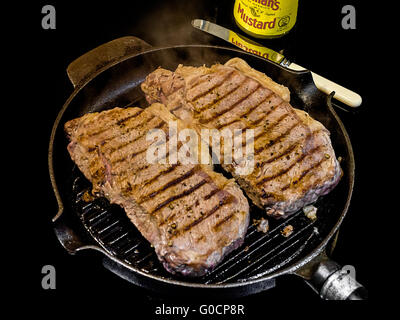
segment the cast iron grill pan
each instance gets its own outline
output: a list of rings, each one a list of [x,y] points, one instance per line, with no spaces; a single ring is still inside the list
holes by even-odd
[[[186,287],[211,288],[235,288],[245,295],[265,289],[265,283],[279,275],[294,272],[324,252],[325,247],[338,229],[348,209],[354,181],[354,161],[350,141],[343,125],[333,110],[328,97],[317,90],[309,72],[290,72],[277,65],[241,51],[218,47],[195,45],[155,49],[124,57],[94,75],[84,78],[81,83],[76,84],[76,89],[64,106],[55,122],[50,143],[49,156],[50,175],[59,206],[59,212],[53,220],[58,238],[67,250],[72,253],[82,248],[93,248],[100,247],[120,269],[127,272],[127,279],[139,278],[146,282],[145,287],[172,284]],[[316,221],[309,220],[301,210],[284,220],[275,220],[269,217],[269,231],[265,234],[257,230],[252,220],[265,217],[265,212],[251,205],[250,216],[250,224],[243,245],[231,253],[209,273],[199,278],[188,278],[168,273],[159,262],[154,250],[129,220],[122,208],[111,204],[104,198],[96,198],[88,202],[85,193],[90,192],[91,186],[71,160],[66,149],[68,142],[63,129],[65,122],[89,112],[97,112],[116,107],[126,107],[130,106],[145,107],[146,103],[140,85],[147,75],[159,66],[172,70],[180,63],[196,66],[211,65],[217,62],[223,63],[235,56],[244,59],[254,68],[267,74],[276,81],[289,87],[291,94],[291,103],[293,107],[305,110],[314,118],[322,123],[331,133],[331,139],[337,157],[342,158],[343,177],[334,190],[319,199],[314,205],[318,208]],[[287,238],[281,234],[282,229],[289,224],[293,226],[293,233]],[[131,281],[140,285],[135,279]]]

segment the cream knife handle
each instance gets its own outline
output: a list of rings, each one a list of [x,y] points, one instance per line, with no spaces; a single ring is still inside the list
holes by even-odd
[[[333,97],[343,103],[351,107],[358,107],[362,104],[362,99],[360,95],[331,81],[313,72],[311,72],[314,82],[317,88],[323,92],[329,95],[333,90],[335,93]],[[290,63],[289,69],[300,71],[306,69],[294,63]]]

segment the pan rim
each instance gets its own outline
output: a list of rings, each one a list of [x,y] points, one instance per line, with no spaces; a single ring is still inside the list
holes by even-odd
[[[98,243],[95,245],[84,245],[77,249],[76,252],[87,249],[91,249],[96,250],[102,253],[108,258],[120,265],[144,277],[148,278],[168,284],[172,284],[184,287],[207,289],[233,288],[252,285],[258,283],[270,280],[285,274],[295,274],[296,271],[319,255],[325,248],[331,238],[338,230],[346,215],[349,208],[352,196],[354,184],[355,168],[354,155],[352,145],[346,129],[339,117],[333,108],[331,102],[331,96],[327,96],[327,107],[337,122],[343,134],[350,158],[349,160],[350,168],[349,190],[345,204],[338,220],[329,233],[313,251],[298,261],[290,263],[289,266],[279,269],[267,275],[251,280],[221,284],[205,284],[187,281],[183,281],[174,279],[167,279],[163,277],[153,275],[136,268],[113,256]],[[103,72],[124,61],[141,55],[169,49],[186,48],[194,48],[199,47],[213,49],[220,49],[247,55],[253,58],[261,59],[265,62],[273,64],[286,72],[297,74],[306,74],[311,72],[307,70],[303,71],[288,70],[276,63],[261,58],[257,56],[237,49],[221,46],[192,44],[190,45],[178,45],[152,48],[139,53],[134,53],[123,57],[111,63],[105,67],[95,72],[76,87],[65,102],[58,114],[54,122],[51,132],[48,153],[48,162],[50,179],[53,191],[57,201],[58,210],[56,215],[52,219],[53,224],[60,218],[64,211],[64,205],[59,192],[54,172],[53,155],[53,146],[56,132],[58,128],[63,115],[77,94],[90,82]]]

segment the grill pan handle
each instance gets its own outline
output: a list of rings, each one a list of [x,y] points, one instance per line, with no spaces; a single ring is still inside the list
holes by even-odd
[[[55,234],[61,245],[65,248],[67,252],[71,254],[75,254],[80,251],[88,249],[96,250],[104,254],[107,254],[104,250],[97,245],[93,244],[93,241],[92,241],[84,235],[79,234],[75,231],[76,227],[73,222],[69,221],[63,216],[54,221],[54,230]]]
[[[131,56],[145,51],[151,47],[148,43],[134,36],[126,36],[111,41],[101,45],[84,54],[69,64],[67,68],[67,73],[70,80],[75,88],[81,86],[96,75],[106,69],[120,61],[125,57]]]
[[[320,296],[322,299],[329,300],[366,300],[368,296],[366,288],[356,281],[354,276],[352,275],[353,267],[343,267],[326,256],[326,252],[322,252],[318,257],[307,264],[295,273],[305,279],[307,284],[311,286]]]

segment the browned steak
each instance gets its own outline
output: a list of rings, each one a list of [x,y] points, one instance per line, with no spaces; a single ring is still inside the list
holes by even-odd
[[[256,205],[265,209],[268,215],[278,218],[285,217],[317,199],[321,195],[328,193],[339,182],[341,170],[330,141],[328,130],[320,123],[310,117],[307,113],[293,108],[289,103],[289,93],[288,89],[274,82],[266,76],[249,67],[243,60],[235,58],[222,65],[217,64],[210,68],[179,66],[175,72],[159,68],[148,76],[142,87],[148,101],[162,101],[171,112],[197,129],[204,128],[227,129],[254,129],[254,171],[247,175],[237,175],[235,169],[241,161],[223,165],[224,169],[233,174],[236,180]],[[243,146],[247,143],[244,139]]]
[[[180,163],[170,164],[151,164],[146,161],[146,150],[155,141],[147,141],[146,134],[150,129],[157,128],[165,131],[168,144],[168,120],[178,120],[169,113],[163,105],[155,104],[145,109],[135,108],[117,108],[97,113],[91,113],[65,123],[65,130],[70,140],[68,150],[72,159],[83,173],[93,183],[93,192],[105,197],[112,203],[116,203],[124,208],[129,218],[147,240],[152,244],[159,259],[168,271],[189,276],[200,276],[217,265],[225,255],[242,244],[249,222],[249,210],[248,203],[242,192],[233,179],[229,180],[212,170],[210,166],[193,164],[185,165]]]

